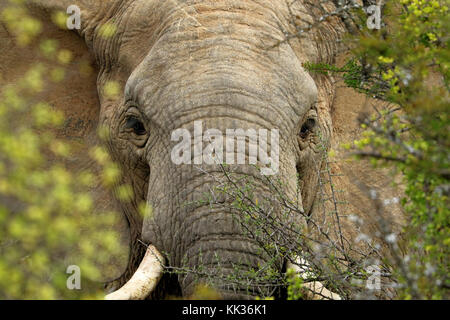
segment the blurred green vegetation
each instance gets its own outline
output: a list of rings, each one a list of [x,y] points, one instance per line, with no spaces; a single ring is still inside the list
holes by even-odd
[[[345,146],[359,158],[370,159],[374,166],[388,168],[402,175],[406,191],[402,203],[408,222],[404,230],[406,242],[402,244],[407,253],[400,261],[389,261],[399,281],[399,298],[449,299],[450,277],[450,216],[449,212],[450,174],[449,71],[450,55],[449,46],[449,2],[437,0],[428,1],[414,0],[386,1],[383,12],[383,19],[386,24],[381,30],[362,30],[358,35],[348,38],[354,51],[344,67],[321,64],[305,64],[309,70],[320,73],[340,75],[346,85],[373,98],[386,102],[389,107],[377,109],[373,115],[363,116],[360,123],[364,130],[363,137]],[[392,250],[398,250],[400,245],[394,242],[390,244]]]
[[[45,39],[41,33],[43,28],[40,21],[31,16],[21,1],[14,0],[0,12],[0,18],[18,46],[26,50],[34,50],[31,44],[38,43],[36,56],[44,56],[46,62],[35,64],[14,83],[3,86],[0,90],[0,299],[72,299],[103,298],[104,293],[98,279],[103,279],[103,273],[112,256],[120,254],[124,249],[117,234],[111,228],[118,216],[117,212],[96,211],[93,197],[89,191],[101,184],[104,189],[112,189],[120,177],[120,169],[113,162],[104,148],[99,146],[92,147],[89,152],[90,160],[102,170],[96,171],[89,169],[73,172],[67,164],[77,147],[74,143],[58,134],[65,120],[64,114],[46,101],[39,101],[39,94],[56,84],[65,85],[71,82],[67,68],[73,57],[73,52],[60,47],[57,39]],[[69,265],[79,266],[81,273],[81,290],[69,290],[66,281],[72,274],[65,273]],[[55,22],[65,20],[66,14],[55,15]],[[127,188],[123,186],[116,189],[121,193],[129,193]],[[103,128],[100,136],[105,138],[108,134]]]

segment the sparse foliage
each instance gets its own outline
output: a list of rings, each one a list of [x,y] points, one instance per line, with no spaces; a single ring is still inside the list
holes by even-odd
[[[95,204],[90,192],[100,181],[106,188],[110,188],[117,183],[121,171],[112,161],[104,148],[97,146],[88,150],[92,163],[102,169],[98,173],[91,168],[75,172],[70,166],[71,158],[80,146],[76,141],[67,140],[59,133],[64,123],[64,114],[54,108],[51,101],[41,101],[39,95],[58,83],[63,84],[69,81],[67,66],[72,60],[72,52],[59,46],[56,39],[44,39],[41,35],[41,22],[30,15],[21,1],[11,1],[0,13],[1,22],[14,37],[15,43],[24,50],[32,50],[31,44],[38,42],[38,50],[34,53],[44,58],[45,62],[34,65],[18,80],[1,88],[0,97],[0,299],[50,299],[103,298],[104,293],[99,282],[112,256],[119,254],[123,249],[117,235],[111,228],[118,213],[103,211],[95,212]],[[72,272],[66,273],[69,264],[80,267],[80,290],[68,290],[67,281]],[[107,134],[103,129],[102,136]]]

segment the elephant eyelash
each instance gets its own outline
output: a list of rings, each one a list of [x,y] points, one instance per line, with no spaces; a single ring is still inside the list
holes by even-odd
[[[310,132],[311,133],[313,131],[316,125],[316,121],[314,118],[310,118],[305,121],[300,130],[300,132],[299,134],[301,138],[306,138]]]
[[[133,130],[133,132],[137,135],[141,136],[146,134],[147,132],[144,125],[143,124],[140,120],[133,116],[126,118],[125,128]]]

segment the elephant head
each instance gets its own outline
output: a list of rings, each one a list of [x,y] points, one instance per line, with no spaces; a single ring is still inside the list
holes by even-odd
[[[328,78],[313,79],[301,65],[308,61],[332,61],[335,49],[330,39],[337,38],[341,24],[336,20],[321,27],[321,41],[314,30],[304,36],[286,41],[286,34],[297,32],[296,18],[311,22],[315,11],[301,1],[258,1],[224,0],[216,1],[184,0],[112,0],[106,1],[84,0],[33,0],[28,3],[37,10],[65,10],[74,3],[81,9],[81,27],[77,32],[86,43],[98,66],[97,88],[100,102],[99,123],[109,128],[108,148],[113,158],[121,164],[125,181],[134,187],[135,200],[121,205],[132,230],[132,251],[127,279],[140,266],[129,282],[111,298],[142,298],[152,291],[160,278],[162,270],[158,262],[164,260],[167,266],[195,268],[201,263],[207,271],[215,269],[217,256],[222,261],[221,268],[227,270],[238,264],[250,269],[265,263],[257,244],[246,236],[229,211],[228,199],[224,199],[213,206],[206,205],[200,200],[218,185],[213,175],[221,172],[221,165],[198,157],[194,150],[201,150],[202,137],[198,127],[215,134],[240,129],[242,133],[270,131],[276,139],[266,140],[272,159],[274,177],[284,182],[284,193],[297,200],[303,211],[312,214],[318,186],[318,175],[322,161],[321,148],[327,148],[332,129],[330,116],[333,88]],[[187,145],[193,151],[182,164],[174,160],[174,149],[182,136],[173,132],[183,132],[193,140]],[[233,165],[233,172],[238,175],[250,175],[260,182],[261,172],[248,163]],[[177,278],[183,295],[190,295],[194,288],[194,275],[184,274]],[[103,88],[110,81],[118,83],[121,91],[113,97],[106,95]],[[106,25],[114,25],[116,30],[112,37],[106,38],[99,35],[99,30]],[[142,219],[138,212],[138,204],[144,200],[153,212]],[[254,193],[263,196],[268,192],[264,185],[256,183]],[[225,297],[248,297],[227,290],[218,286]],[[257,147],[254,140],[248,139],[248,150]],[[142,243],[149,245],[145,257]],[[285,261],[278,262],[280,273]],[[262,158],[257,155],[256,164],[261,164]]]

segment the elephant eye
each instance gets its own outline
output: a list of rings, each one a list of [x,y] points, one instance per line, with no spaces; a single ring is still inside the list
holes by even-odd
[[[132,129],[135,134],[138,135],[144,135],[146,134],[146,130],[142,122],[135,117],[130,117],[126,119],[125,129]]]
[[[300,131],[300,135],[302,138],[306,138],[309,133],[313,131],[313,130],[316,125],[316,120],[312,118],[310,118],[306,120],[306,121],[302,126]]]

